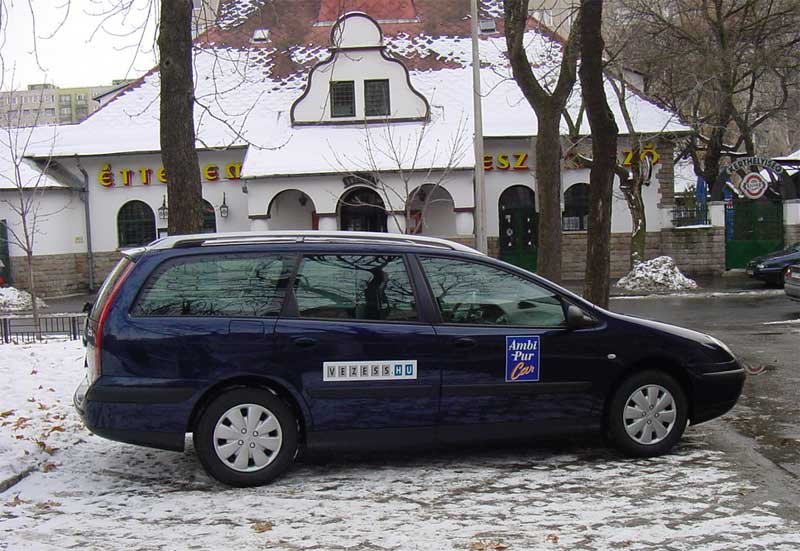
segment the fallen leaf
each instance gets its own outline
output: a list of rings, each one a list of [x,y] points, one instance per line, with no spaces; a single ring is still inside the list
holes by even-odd
[[[49,408],[49,406],[47,406],[44,404],[40,402],[38,402],[37,405],[38,409],[41,410],[48,410]]]
[[[470,551],[503,551],[509,548],[507,545],[500,542],[484,540],[477,540],[471,544]]]
[[[19,496],[19,494],[16,494],[11,501],[7,502],[6,501],[6,506],[15,507],[23,504],[28,502],[24,500],[22,500]]]
[[[48,462],[45,462],[42,467],[42,471],[46,473],[55,470],[57,466],[56,464]]]
[[[53,456],[54,452],[59,448],[55,448],[48,446],[45,442],[38,440],[37,439],[36,443],[39,448],[46,453]]]
[[[14,414],[15,410],[8,410],[6,411],[0,412],[0,418],[5,418],[10,416]]]
[[[258,521],[251,524],[253,530],[258,533],[263,533],[272,530],[273,526],[273,523],[269,521]]]
[[[546,541],[550,543],[554,543],[554,544],[559,542],[559,536],[556,534],[551,533],[546,536]]]
[[[38,373],[39,372],[35,369],[32,369],[31,373],[29,374],[34,375]]]
[[[56,426],[51,427],[47,433],[48,436],[54,432],[65,432],[65,428],[63,426],[59,425],[54,425]]]
[[[32,397],[32,398],[27,399],[27,401],[31,403],[36,402],[36,399]]]
[[[30,418],[23,417],[19,417],[15,422],[13,425],[14,430],[25,428],[30,420]]]

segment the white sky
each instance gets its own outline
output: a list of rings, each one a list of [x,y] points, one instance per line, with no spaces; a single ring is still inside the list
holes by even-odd
[[[2,24],[4,39],[0,39],[0,52],[3,64],[2,90],[23,89],[29,84],[47,82],[62,87],[109,85],[113,79],[132,78],[140,76],[156,64],[154,37],[156,13],[148,13],[148,8],[157,12],[159,3],[155,0],[132,0],[133,7],[126,13],[108,14],[124,0],[0,0],[5,7]],[[38,57],[38,63],[34,54],[33,23],[29,1],[35,17]],[[137,43],[141,38],[142,44],[137,49]],[[141,29],[146,24],[143,36]]]

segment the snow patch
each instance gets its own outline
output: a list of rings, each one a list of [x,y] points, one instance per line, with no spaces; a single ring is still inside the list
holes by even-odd
[[[31,296],[28,292],[17,289],[13,287],[4,287],[0,289],[0,312],[9,312],[30,310],[32,306]],[[37,304],[39,308],[47,308],[47,304],[41,299],[37,298]]]
[[[694,289],[698,287],[695,281],[683,275],[677,267],[674,260],[668,256],[662,256],[640,263],[633,268],[629,274],[619,280],[615,286],[632,291],[664,291]]]

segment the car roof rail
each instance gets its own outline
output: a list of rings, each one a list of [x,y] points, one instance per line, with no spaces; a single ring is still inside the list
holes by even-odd
[[[272,231],[254,231],[238,232],[191,234],[165,237],[152,242],[146,247],[150,250],[162,250],[166,249],[218,245],[270,243],[279,243],[344,242],[370,244],[379,243],[408,244],[426,246],[476,254],[483,254],[466,245],[445,239],[425,236],[376,232],[301,230],[292,231],[286,230],[274,230]]]

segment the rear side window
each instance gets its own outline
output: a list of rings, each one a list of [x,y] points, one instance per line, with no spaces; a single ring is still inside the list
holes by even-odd
[[[303,257],[295,283],[295,292],[299,317],[395,321],[409,321],[418,319],[412,286],[402,257],[382,255],[315,255]]]
[[[163,316],[260,317],[277,316],[281,308],[286,286],[293,262],[292,257],[285,256],[256,254],[237,254],[233,255],[208,255],[180,258],[168,261],[158,267],[145,284],[132,310],[132,314],[138,316]]]
[[[559,297],[552,292],[528,280],[506,271],[485,264],[449,258],[421,257],[420,260],[445,323],[480,325],[509,325],[527,327],[558,327],[566,324],[563,304]]]
[[[126,269],[132,262],[128,257],[123,257],[106,278],[101,287],[92,306],[92,317],[98,316],[103,309],[109,297],[117,282]]]

